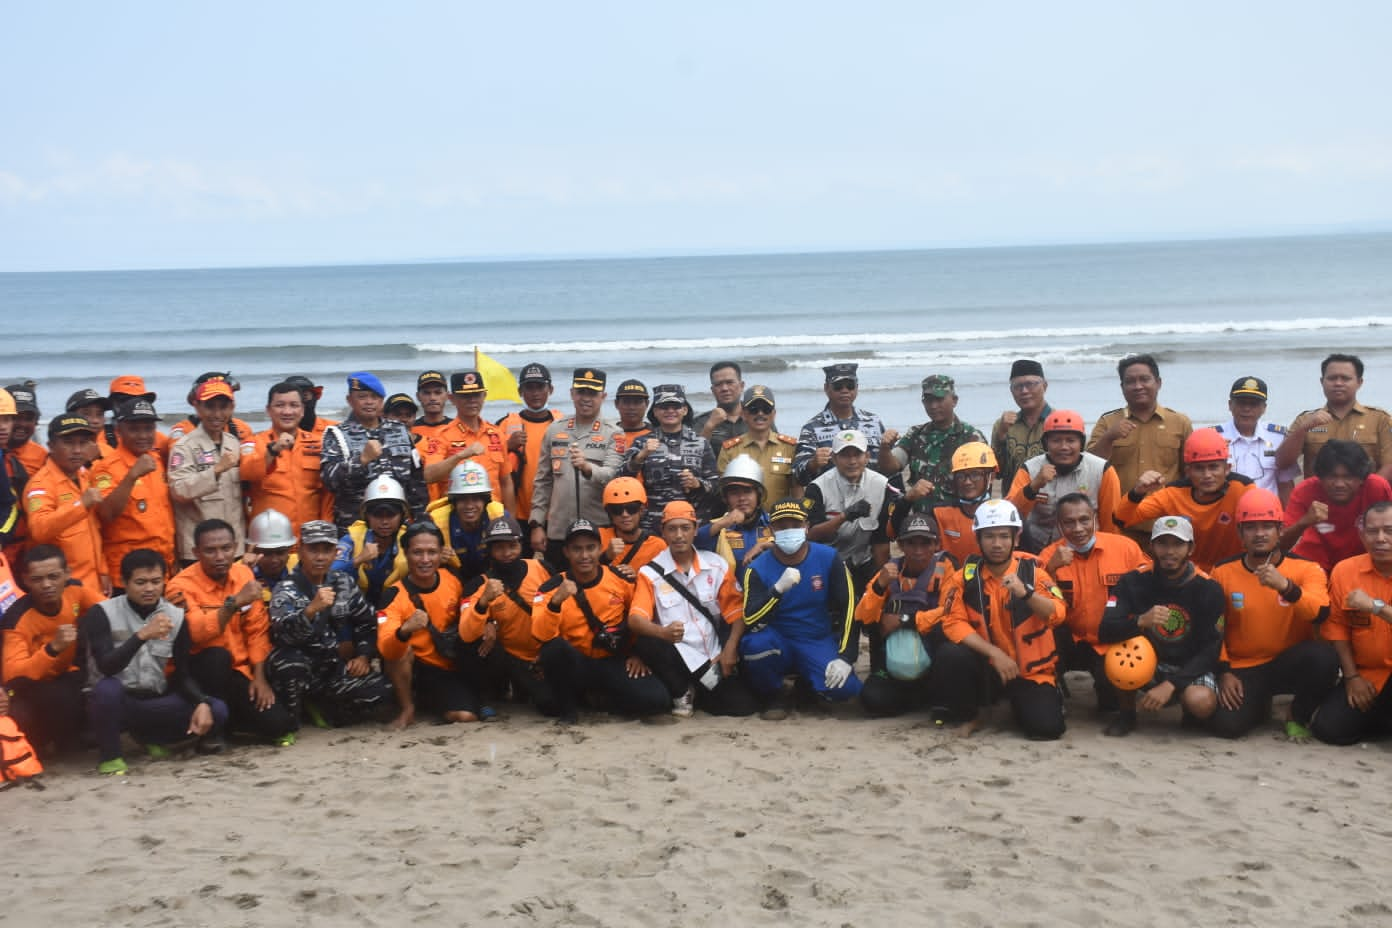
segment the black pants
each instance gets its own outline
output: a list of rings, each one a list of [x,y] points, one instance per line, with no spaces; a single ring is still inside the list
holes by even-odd
[[[624,657],[591,658],[583,654],[562,638],[555,638],[542,645],[539,658],[546,679],[552,686],[560,716],[567,718],[575,716],[580,697],[592,694],[602,697],[608,710],[618,714],[637,716],[653,715],[667,711],[670,706],[670,697],[666,688],[656,676],[629,678]]]
[[[1060,625],[1054,630],[1060,673],[1068,671],[1085,671],[1091,676],[1098,710],[1104,712],[1115,711],[1118,707],[1117,690],[1106,676],[1104,655],[1098,653],[1090,643],[1075,639],[1067,627]]]
[[[675,644],[652,637],[637,637],[634,642],[634,651],[649,667],[665,687],[671,699],[677,699],[690,688],[694,689],[697,706],[711,715],[741,717],[751,715],[758,711],[758,701],[740,676],[722,677],[713,691],[705,688],[687,666]]]
[[[1392,733],[1392,685],[1385,685],[1367,711],[1358,710],[1348,704],[1345,686],[1337,686],[1325,697],[1313,719],[1311,730],[1315,737],[1326,743],[1337,745],[1351,745],[1368,737]]]
[[[83,673],[73,670],[51,679],[36,681],[25,678],[14,678],[8,685],[11,691],[10,714],[41,759],[51,757],[56,751],[76,747],[85,718],[85,709],[82,689]]]
[[[932,671],[940,675],[939,683],[951,718],[963,721],[975,718],[981,705],[992,705],[1003,695],[1009,700],[1016,723],[1027,737],[1033,740],[1053,740],[1061,737],[1066,729],[1063,713],[1062,696],[1056,684],[1040,683],[1019,677],[1003,685],[985,657],[972,651],[964,645],[948,642],[938,649]]]
[[[237,731],[244,731],[270,738],[276,738],[296,730],[299,724],[281,699],[264,710],[257,708],[252,698],[250,679],[235,669],[229,652],[224,648],[210,647],[192,655],[189,662],[189,672],[207,694],[223,701],[229,709],[229,729]]]
[[[876,623],[867,627],[866,632],[870,640],[871,672],[865,681],[860,696],[862,708],[871,717],[892,717],[926,707],[930,707],[947,716],[948,699],[943,692],[942,677],[931,664],[925,674],[916,680],[899,680],[890,676],[886,668],[886,645],[882,625]],[[938,650],[947,642],[940,625],[920,636],[931,661],[935,661]]]
[[[1228,710],[1220,703],[1210,723],[1214,733],[1225,738],[1242,737],[1269,717],[1272,697],[1278,694],[1291,693],[1295,696],[1291,708],[1292,720],[1307,726],[1316,709],[1337,683],[1339,668],[1338,656],[1329,642],[1312,640],[1296,644],[1264,664],[1232,671],[1244,687],[1243,702],[1236,710]]]
[[[539,663],[524,660],[500,649],[503,655],[503,660],[514,700],[524,700],[530,702],[541,714],[553,717],[561,714],[562,710],[554,689],[544,676]]]
[[[510,674],[506,651],[497,640],[487,656],[481,656],[478,651],[480,640],[470,642],[460,641],[456,658],[456,663],[461,673],[465,675],[478,693],[483,703],[490,705],[499,701],[505,696],[510,682]]]

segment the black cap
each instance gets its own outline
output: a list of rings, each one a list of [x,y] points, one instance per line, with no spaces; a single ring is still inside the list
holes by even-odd
[[[844,380],[858,381],[858,363],[844,362],[826,366],[823,368],[825,376],[825,383],[829,385]]]
[[[600,535],[598,528],[589,519],[578,519],[570,523],[566,531],[563,542],[567,543],[579,535],[591,535],[598,539]]]
[[[26,382],[9,385],[4,389],[10,393],[15,402],[17,413],[30,412],[36,414],[40,412],[36,399],[34,389],[36,385],[32,380]]]
[[[764,385],[755,385],[746,389],[741,402],[742,407],[748,407],[756,403],[764,403],[772,408],[776,408],[773,390]]]
[[[423,372],[418,376],[417,383],[417,389],[418,391],[428,384],[437,384],[448,389],[449,385],[445,375],[439,371],[432,370]]]
[[[496,541],[523,541],[523,536],[521,527],[517,520],[510,514],[504,513],[503,515],[493,520],[484,531],[483,540],[485,544],[490,544]]]
[[[1268,399],[1269,394],[1266,382],[1258,377],[1242,377],[1234,382],[1230,391],[1230,398],[1244,397],[1248,396],[1258,398],[1264,401]]]
[[[384,410],[389,412],[396,408],[403,406],[408,406],[414,411],[419,408],[416,402],[410,395],[403,393],[397,393],[387,398],[384,404]]]
[[[457,395],[470,395],[486,392],[483,376],[476,370],[467,370],[467,371],[452,373],[449,384],[451,393]]]
[[[646,402],[649,397],[649,392],[647,387],[641,381],[634,379],[629,379],[622,382],[617,389],[615,399],[627,397],[638,397]]]
[[[315,393],[316,398],[322,395],[323,387],[314,383],[310,378],[302,375],[292,375],[285,378],[283,382],[298,389],[303,392],[308,391]]]
[[[539,383],[552,384],[551,375],[548,368],[542,364],[534,362],[526,365],[522,370],[518,379],[519,386],[530,383]]]
[[[83,432],[93,435],[97,432],[84,417],[72,415],[64,415],[53,418],[48,427],[48,433],[50,440],[61,436]]]
[[[117,422],[134,421],[162,421],[151,402],[142,397],[117,403],[115,410],[115,418]]]
[[[655,387],[653,392],[652,403],[654,407],[669,404],[677,404],[688,405],[683,385],[674,384],[660,384]]]
[[[591,368],[576,368],[573,373],[572,388],[577,389],[587,389],[604,392],[608,377],[604,371]]]
[[[1041,364],[1038,361],[1030,359],[1020,359],[1013,362],[1010,372],[1010,379],[1026,376],[1033,376],[1044,377],[1044,371]]]
[[[84,406],[94,404],[98,405],[105,411],[109,411],[112,407],[111,401],[107,397],[90,388],[74,392],[68,399],[65,406],[65,411],[70,413]]]

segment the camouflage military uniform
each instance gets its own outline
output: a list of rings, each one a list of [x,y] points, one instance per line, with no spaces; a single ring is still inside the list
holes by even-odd
[[[898,439],[894,448],[902,449],[907,456],[908,477],[906,488],[921,479],[926,479],[934,485],[934,491],[914,506],[916,511],[926,511],[936,505],[953,503],[956,497],[951,480],[951,457],[958,447],[969,442],[985,442],[985,438],[976,428],[954,417],[952,425],[945,429],[937,429],[927,422],[914,427]]]

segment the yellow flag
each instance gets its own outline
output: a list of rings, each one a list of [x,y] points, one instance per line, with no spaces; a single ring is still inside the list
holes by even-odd
[[[489,400],[503,400],[522,403],[516,379],[504,365],[486,355],[475,347],[475,368],[482,376]]]

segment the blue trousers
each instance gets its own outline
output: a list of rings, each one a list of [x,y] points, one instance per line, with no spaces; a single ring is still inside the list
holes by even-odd
[[[111,760],[121,756],[121,731],[128,730],[137,741],[164,745],[188,739],[188,726],[195,707],[181,694],[172,692],[150,698],[138,698],[126,693],[118,677],[106,677],[96,683],[90,694],[90,714],[101,761]],[[208,735],[216,738],[227,724],[228,708],[220,699],[209,698],[214,724]]]
[[[810,639],[787,637],[771,626],[756,632],[745,632],[739,643],[745,681],[757,695],[768,696],[778,692],[786,675],[792,672],[805,679],[819,696],[842,702],[856,696],[861,692],[862,682],[852,673],[840,687],[832,689],[825,686],[826,665],[839,656],[839,649],[830,634],[822,638]]]

